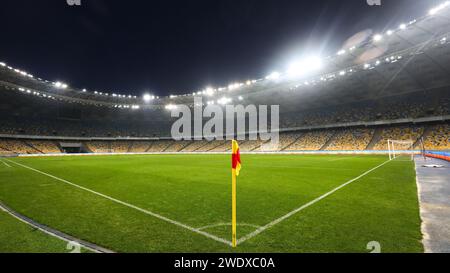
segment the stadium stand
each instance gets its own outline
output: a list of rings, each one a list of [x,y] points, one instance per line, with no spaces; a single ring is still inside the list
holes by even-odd
[[[373,129],[355,129],[353,130],[346,130],[339,132],[334,136],[332,141],[327,148],[327,150],[338,151],[344,151],[359,150],[357,151],[365,150],[373,137],[374,131]]]
[[[54,154],[61,153],[61,151],[60,149],[55,142],[51,141],[35,140],[29,140],[31,141],[26,141],[26,142],[28,145],[33,147],[37,150],[45,154]]]
[[[173,143],[165,149],[165,152],[178,152],[182,150],[192,142],[190,141],[173,141]]]
[[[417,142],[419,138],[423,135],[424,131],[424,127],[410,126],[412,127],[401,127],[385,128],[381,134],[381,138],[373,148],[375,150],[387,150],[387,145],[388,140],[403,140],[408,141],[412,139],[413,143]]]
[[[95,153],[110,153],[111,151],[111,143],[108,141],[93,141],[91,142],[86,142],[85,144],[88,149]]]
[[[193,141],[190,145],[186,146],[183,150],[180,151],[184,152],[196,152],[200,149],[204,147],[209,144],[209,142],[205,140],[200,140],[202,141]]]
[[[133,141],[131,144],[129,151],[135,153],[142,153],[147,152],[147,150],[151,147],[152,143],[152,142],[137,141]]]
[[[11,140],[7,139],[9,140],[1,140],[0,143],[0,147],[4,150],[13,152],[19,154],[42,154],[42,152],[31,146],[26,144],[24,141],[18,140]]]
[[[162,141],[157,141],[154,143],[152,145],[147,151],[148,152],[162,152],[166,151],[169,147],[175,143],[175,141],[169,140],[160,140]]]
[[[353,151],[374,150],[383,151],[387,150],[387,139],[404,140],[411,140],[415,143],[414,147],[417,151],[421,149],[419,141],[423,137],[426,150],[450,150],[450,124],[444,124],[432,124],[424,126],[392,126],[386,127],[346,129],[338,130],[319,130],[303,132],[293,132],[281,133],[279,144],[275,147],[264,141],[241,141],[241,152],[276,151],[318,151],[322,150],[335,151]],[[225,140],[211,141],[177,141],[171,140],[131,141],[102,141],[98,140],[83,142],[90,152],[97,153],[126,153],[163,152],[226,152],[230,150],[230,142]],[[56,141],[44,140],[22,140],[0,139],[0,153],[5,154],[15,153],[20,154],[50,154],[61,153]],[[376,133],[377,129],[380,132],[377,139]],[[371,142],[375,143],[370,147]]]
[[[450,126],[449,124],[445,124],[443,125],[439,125],[433,126],[431,131],[428,136],[424,138],[424,145],[426,150],[450,150]]]
[[[112,154],[113,153],[126,153],[130,151],[130,145],[132,144],[131,142],[123,141],[112,141],[110,145]]]
[[[329,131],[322,131],[308,132],[306,133],[302,136],[295,142],[286,149],[286,151],[316,151],[321,150],[321,149],[331,138],[335,133],[335,132],[331,130]]]

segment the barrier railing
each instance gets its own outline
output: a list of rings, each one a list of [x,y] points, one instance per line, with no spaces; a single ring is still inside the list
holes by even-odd
[[[450,162],[450,152],[440,151],[426,151],[425,154],[428,157],[440,159],[445,160]]]

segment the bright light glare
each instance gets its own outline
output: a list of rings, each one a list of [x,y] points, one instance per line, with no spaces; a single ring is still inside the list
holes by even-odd
[[[230,98],[224,97],[222,98],[217,101],[218,103],[219,104],[224,105],[228,104],[232,102],[232,99]]]
[[[145,102],[148,102],[155,99],[155,97],[149,94],[144,94],[143,99]]]
[[[378,34],[377,34],[375,35],[374,36],[374,41],[378,41],[382,40],[382,35]]]
[[[61,89],[65,89],[69,86],[67,84],[60,82],[55,82],[54,85],[56,88]]]
[[[211,96],[214,94],[214,89],[210,87],[207,87],[204,92],[206,95]]]
[[[402,24],[398,27],[402,30],[406,29],[406,24]]]
[[[6,66],[6,64],[2,62],[0,62],[0,65],[4,67]]]
[[[388,30],[387,33],[388,37],[389,36],[393,34],[393,31],[392,30]]]
[[[430,15],[434,15],[445,8],[450,5],[450,1],[447,1],[441,4],[442,5],[436,6],[437,7],[431,9],[429,12]]]
[[[279,79],[281,75],[280,73],[275,71],[276,72],[273,72],[266,77],[267,80],[275,80]]]
[[[234,90],[240,87],[242,85],[239,83],[233,83],[235,84],[231,84],[228,86],[228,90]]]
[[[322,68],[322,62],[320,58],[316,57],[309,57],[305,59],[297,62],[292,63],[289,67],[287,72],[290,77],[295,77],[302,76],[310,72],[316,71]]]
[[[178,107],[176,105],[170,104],[168,105],[167,106],[166,104],[165,109],[170,110],[176,109]]]

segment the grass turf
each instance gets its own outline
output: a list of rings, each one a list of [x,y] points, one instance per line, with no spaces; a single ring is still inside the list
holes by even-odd
[[[313,205],[244,242],[233,250],[227,245],[91,193],[12,163],[12,168],[0,167],[0,200],[17,211],[39,222],[77,237],[119,252],[358,252],[368,252],[366,246],[369,241],[379,241],[383,252],[422,252],[419,211],[413,163],[409,161],[392,161]],[[116,156],[18,158],[14,161],[67,180],[76,184],[196,228],[211,226],[203,231],[230,241],[231,196],[230,157],[223,155],[122,155]],[[301,206],[342,184],[381,164],[387,160],[386,156],[276,155],[242,155],[243,169],[238,181],[238,239],[243,236]]]
[[[67,243],[59,239],[50,236],[22,222],[0,209],[0,253],[62,253],[71,251],[66,249]]]

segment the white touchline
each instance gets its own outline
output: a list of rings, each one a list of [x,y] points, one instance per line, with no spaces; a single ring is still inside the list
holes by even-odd
[[[349,157],[351,156],[348,156],[344,157],[334,158],[329,160],[327,160],[331,162],[336,161],[351,159],[359,158],[361,156],[353,156]]]
[[[74,241],[68,240],[68,239],[58,235],[58,234],[51,232],[32,223],[33,222],[28,222],[7,210],[0,205],[0,209],[12,217],[18,220],[23,223],[28,225],[46,234],[68,243],[72,242]],[[96,253],[100,253],[99,251],[95,249],[85,245],[81,245],[81,247]]]
[[[325,198],[344,187],[357,180],[361,178],[375,170],[381,167],[392,160],[389,160],[369,170],[355,178],[354,178],[339,186],[321,196],[298,208],[277,219],[271,222],[266,225],[259,228],[253,232],[239,239],[236,243],[240,244],[266,230],[283,221],[308,207]]]
[[[54,179],[70,185],[89,192],[107,199],[120,204],[134,209],[159,219],[175,225],[186,229],[214,240],[225,244],[231,247],[231,242],[224,239],[208,233],[192,227],[177,221],[168,218],[150,211],[141,208],[136,206],[114,198],[98,192],[92,190],[76,184],[63,179],[41,171],[25,165],[10,160],[6,160],[12,163],[33,171],[52,178]]]

